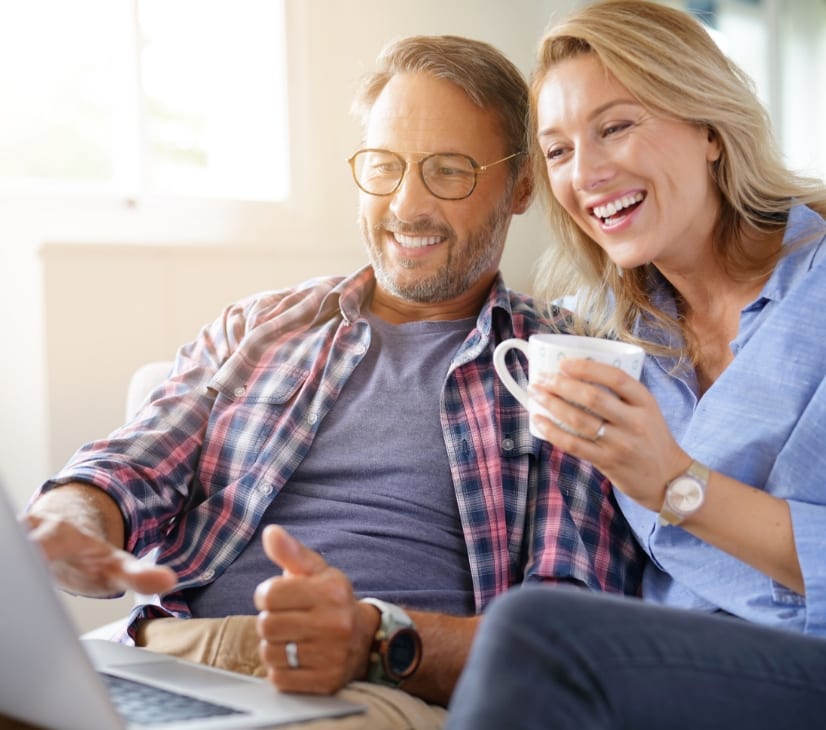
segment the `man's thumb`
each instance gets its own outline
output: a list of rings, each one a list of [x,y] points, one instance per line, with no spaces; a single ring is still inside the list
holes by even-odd
[[[294,538],[282,527],[272,524],[265,527],[262,537],[264,552],[270,560],[281,567],[285,575],[310,575],[319,572],[328,566],[319,553],[308,548]]]

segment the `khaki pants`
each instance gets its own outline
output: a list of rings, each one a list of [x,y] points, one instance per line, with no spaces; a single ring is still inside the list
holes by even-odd
[[[259,659],[258,642],[254,616],[231,616],[223,619],[179,619],[169,618],[146,620],[138,629],[137,644],[156,651],[223,669],[261,677],[267,674]],[[441,730],[446,718],[446,710],[442,707],[428,704],[420,699],[400,690],[365,682],[354,682],[339,692],[340,697],[367,706],[367,713],[359,715],[279,726],[286,730]]]

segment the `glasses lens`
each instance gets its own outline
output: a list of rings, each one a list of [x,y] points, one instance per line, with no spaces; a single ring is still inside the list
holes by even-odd
[[[384,150],[362,150],[353,157],[353,168],[356,181],[365,192],[376,195],[384,195],[394,192],[404,174],[405,162],[397,154]]]
[[[435,154],[424,159],[421,164],[421,169],[424,180],[428,188],[435,196],[446,199],[460,199],[469,196],[475,187],[476,173],[472,160],[468,156],[457,154]]]

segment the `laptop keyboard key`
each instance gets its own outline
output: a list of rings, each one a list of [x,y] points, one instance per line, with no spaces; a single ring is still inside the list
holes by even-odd
[[[233,708],[213,703],[109,674],[101,673],[116,709],[128,722],[140,725],[149,725],[167,722],[191,720],[244,713]]]

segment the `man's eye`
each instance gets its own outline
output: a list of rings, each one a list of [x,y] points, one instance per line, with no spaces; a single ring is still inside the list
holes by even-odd
[[[396,163],[385,163],[383,164],[376,164],[371,167],[371,174],[375,176],[390,176],[399,174],[400,166]]]
[[[461,168],[446,166],[442,165],[436,169],[433,174],[443,178],[446,177],[467,176],[470,172],[465,168]]]

